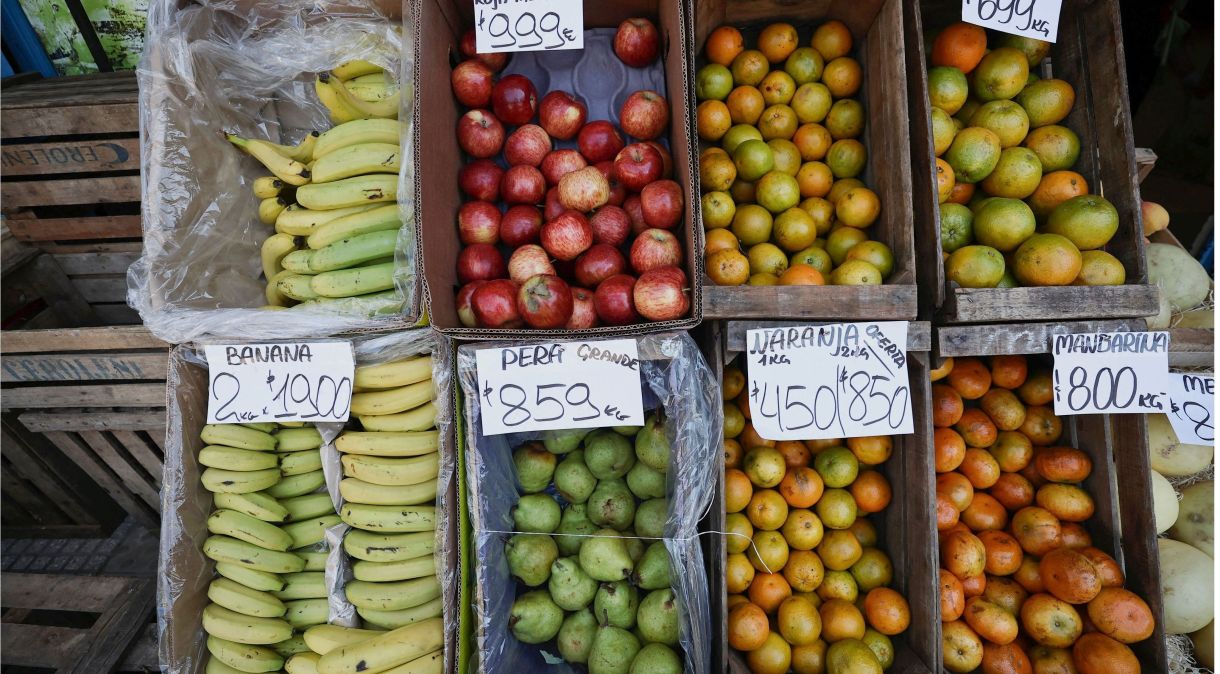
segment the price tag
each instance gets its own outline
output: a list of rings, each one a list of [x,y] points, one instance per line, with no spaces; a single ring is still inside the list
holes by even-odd
[[[583,1],[574,0],[474,0],[476,43],[476,50],[481,53],[547,50],[584,49]]]
[[[1191,444],[1214,446],[1214,378],[1210,376],[1171,372],[1168,376],[1170,405],[1168,417],[1180,442]]]
[[[962,0],[962,19],[966,22],[1016,35],[1052,42],[1056,41],[1062,0]]]
[[[1157,413],[1165,411],[1168,388],[1168,355],[1169,333],[1161,332],[1086,333],[1054,336],[1052,340],[1054,400],[1054,410],[1057,415],[1136,413]]]
[[[566,342],[483,349],[476,352],[482,427],[484,436],[526,431],[640,425],[644,423],[638,348],[633,339],[587,342]]]
[[[766,440],[801,440],[906,434],[914,432],[906,352],[908,323],[902,321],[756,329],[747,331],[747,351],[749,398],[754,429]]]
[[[309,342],[226,345],[206,345],[204,349],[209,368],[208,423],[225,423],[299,421],[315,422],[330,421],[344,422],[348,419],[353,388],[354,360],[351,344],[347,342]]]

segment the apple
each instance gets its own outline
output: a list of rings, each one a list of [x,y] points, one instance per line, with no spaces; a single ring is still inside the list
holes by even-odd
[[[608,244],[616,247],[625,243],[631,232],[631,220],[627,212],[618,206],[606,205],[596,211],[589,219],[593,232],[595,244]]]
[[[682,260],[682,247],[676,236],[667,230],[662,229],[650,228],[641,233],[632,243],[630,251],[630,260],[632,268],[638,275],[662,267],[679,265]]]
[[[644,218],[640,195],[632,194],[626,198],[622,207],[629,218],[631,226],[631,234],[638,235],[650,227]]]
[[[673,180],[662,180],[650,184],[641,191],[640,198],[644,220],[648,226],[664,229],[670,229],[676,226],[682,218],[684,202],[681,187]]]
[[[594,293],[588,289],[577,287],[571,287],[573,302],[573,313],[568,322],[564,327],[569,330],[586,329],[596,327],[598,322],[596,311],[594,305]]]
[[[479,280],[489,280],[505,278],[507,272],[503,257],[496,247],[490,244],[479,243],[465,247],[459,254],[456,267],[458,278],[464,284]]]
[[[560,203],[569,209],[587,213],[605,204],[609,198],[610,190],[608,181],[596,167],[588,166],[579,170],[568,173],[561,178],[558,186],[558,196]]]
[[[469,155],[478,158],[487,158],[492,157],[499,153],[504,142],[505,132],[503,125],[492,113],[481,109],[467,111],[460,119],[457,130],[457,136],[460,147]]]
[[[671,153],[661,144],[655,141],[645,141],[646,144],[652,147],[660,154],[663,163],[662,178],[672,178],[673,174],[673,162]]]
[[[566,149],[560,149],[548,153],[543,159],[540,167],[548,185],[556,186],[565,174],[587,167],[588,163],[580,153],[574,150]]]
[[[664,132],[669,122],[669,107],[665,98],[653,91],[636,91],[629,96],[623,104],[619,116],[619,123],[625,133],[640,140],[650,140],[660,137]],[[499,114],[498,110],[494,105],[494,93],[493,95],[493,109]]]
[[[539,106],[539,117],[541,126],[551,137],[562,140],[568,140],[576,136],[585,123],[587,112],[586,105],[566,91],[557,90],[548,93],[543,98]]]
[[[476,59],[471,59],[459,63],[451,73],[451,85],[455,96],[460,103],[470,108],[486,108],[490,103],[493,86],[494,72],[484,63]]]
[[[652,22],[644,18],[629,18],[621,23],[616,32],[613,43],[614,51],[621,61],[629,66],[639,68],[645,67],[656,61],[659,50],[659,32]]]
[[[492,96],[492,109],[496,116],[507,124],[515,126],[524,125],[532,120],[537,110],[537,94],[533,83],[523,75],[513,74],[501,78],[494,86]]]
[[[484,201],[471,201],[463,204],[459,209],[458,218],[459,237],[462,243],[468,245],[479,243],[496,244],[500,239],[501,213],[494,203]]]
[[[552,329],[564,327],[572,316],[574,308],[573,297],[569,285],[557,276],[550,274],[541,274],[528,279],[520,288],[517,295],[517,308],[526,323],[532,327],[542,329]]]
[[[675,266],[666,266],[643,273],[636,282],[633,291],[634,306],[641,316],[652,321],[674,320],[682,317],[689,311],[690,301],[687,296],[685,272]]]
[[[478,326],[471,304],[471,299],[474,292],[479,287],[488,281],[478,280],[464,285],[460,289],[455,300],[457,312],[459,320],[464,327],[472,328]]]
[[[626,274],[619,274],[606,279],[599,284],[594,293],[594,305],[598,318],[604,323],[611,325],[623,325],[635,322],[639,319],[634,304],[633,289],[636,279]]]
[[[603,120],[597,120],[587,124],[580,130],[577,141],[580,154],[590,162],[595,163],[612,160],[624,147],[625,143],[619,132],[610,122]]]
[[[552,142],[550,137],[542,127],[532,124],[527,124],[517,128],[507,137],[504,147],[504,157],[509,166],[526,165],[536,167],[540,166],[545,156],[552,151]]]
[[[617,179],[614,174],[614,165],[612,161],[608,161],[599,162],[594,166],[601,172],[608,182],[610,189],[609,197],[606,204],[617,206],[621,206],[626,197],[627,191]]]
[[[645,143],[634,143],[626,147],[618,153],[614,161],[615,176],[620,184],[626,189],[632,192],[640,192],[644,187],[653,182],[661,179],[664,164],[661,155],[651,146]]]
[[[504,200],[507,204],[537,204],[543,201],[547,189],[544,177],[537,168],[527,165],[517,165],[509,168],[503,175],[501,187],[501,193]]]
[[[574,279],[582,285],[594,287],[607,278],[619,274],[624,273],[626,265],[624,258],[617,248],[608,244],[595,244],[576,259],[574,270]],[[511,260],[510,262],[510,276],[511,274]]]
[[[499,238],[507,247],[516,248],[524,245],[538,242],[543,219],[540,211],[536,206],[523,204],[510,207],[503,215],[500,220],[499,231]]]
[[[593,245],[592,229],[584,215],[574,210],[567,210],[554,219],[545,223],[542,227],[540,235],[542,247],[553,257],[566,261],[573,260]]]
[[[557,187],[551,187],[547,192],[544,207],[544,221],[554,220],[556,218],[566,210],[559,200]]]
[[[498,201],[500,196],[500,186],[504,171],[499,165],[489,159],[481,159],[463,165],[459,172],[459,185],[462,192],[473,199],[492,202]]]
[[[509,258],[508,267],[508,274],[510,279],[517,283],[523,283],[531,277],[542,274],[556,274],[555,270],[546,251],[540,246],[536,244],[526,244],[516,249]]]
[[[471,305],[478,325],[488,328],[516,328],[523,325],[516,304],[517,284],[507,279],[497,279],[485,283],[474,290],[471,299]]]
[[[465,32],[460,43],[460,51],[467,58],[476,58],[491,68],[493,72],[499,72],[507,63],[510,54],[503,52],[491,52],[481,53],[477,52],[477,41],[474,29],[471,29]]]

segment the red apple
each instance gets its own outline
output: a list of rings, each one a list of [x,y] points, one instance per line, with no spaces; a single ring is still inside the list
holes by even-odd
[[[507,246],[514,248],[539,241],[539,235],[543,220],[539,209],[532,205],[516,205],[509,208],[503,215],[500,220],[499,238]]]
[[[590,247],[593,242],[592,229],[584,215],[576,211],[569,210],[564,212],[558,217],[544,224],[540,235],[542,247],[553,257],[566,261],[573,260]]]
[[[533,83],[523,75],[513,74],[501,78],[494,86],[492,96],[492,108],[497,117],[507,124],[515,126],[524,125],[532,120],[537,110],[537,94]]]
[[[626,211],[619,207],[611,205],[606,205],[596,211],[589,219],[594,235],[594,242],[601,244],[608,244],[616,247],[625,243],[631,232],[631,220]]]
[[[562,176],[558,185],[558,197],[561,203],[567,208],[587,213],[605,204],[609,198],[610,188],[607,180],[596,167],[586,167]]]
[[[586,105],[567,92],[557,90],[549,93],[544,96],[539,106],[539,117],[541,126],[551,137],[562,140],[569,140],[577,134],[585,123],[587,112]]]
[[[626,198],[622,207],[629,218],[631,226],[631,234],[638,235],[650,227],[644,218],[640,195],[632,194]]]
[[[546,251],[540,246],[536,244],[527,244],[516,249],[510,257],[508,264],[508,274],[510,279],[519,284],[524,282],[530,278],[542,274],[556,274],[555,270]]]
[[[619,123],[625,133],[640,140],[650,140],[660,137],[664,132],[669,122],[669,108],[665,98],[653,91],[636,91],[627,98],[620,111]],[[499,114],[498,108],[492,107]]]
[[[539,126],[532,124],[528,124],[519,127],[509,135],[505,142],[504,149],[504,157],[509,166],[526,165],[536,167],[540,166],[544,158],[552,149],[552,142],[550,136]]]
[[[521,317],[518,311],[516,302],[517,284],[507,279],[497,279],[485,283],[474,290],[471,300],[471,304],[475,318],[479,326],[489,328],[516,328],[522,325]]]
[[[681,269],[675,266],[657,268],[642,274],[636,282],[633,291],[633,297],[636,310],[645,318],[652,321],[674,320],[682,317],[689,311],[690,303],[686,289],[686,275]]]
[[[595,165],[607,180],[610,188],[610,193],[606,204],[617,206],[621,206],[626,197],[627,191],[617,179],[614,174],[614,165],[612,161],[599,162]]]
[[[471,245],[463,248],[458,257],[456,269],[459,280],[464,284],[479,280],[490,280],[504,278],[507,274],[503,257],[494,245],[480,243]]]
[[[474,108],[484,108],[490,104],[493,85],[494,73],[486,64],[476,59],[471,59],[459,63],[451,73],[451,84],[454,94],[458,101],[467,107]]]
[[[540,168],[547,181],[547,185],[557,185],[562,177],[568,173],[584,168],[588,165],[584,157],[577,151],[568,149],[560,149],[548,153],[542,161]]]
[[[557,187],[551,187],[547,192],[544,207],[544,221],[549,221],[555,219],[566,210],[559,200]]]
[[[626,274],[620,274],[601,281],[594,293],[594,304],[596,313],[601,321],[610,325],[623,325],[635,322],[639,319],[634,305],[633,289],[636,279]]]
[[[464,327],[472,328],[478,326],[471,304],[471,299],[475,290],[476,290],[488,281],[477,280],[462,286],[457,295],[455,302],[459,320]]]
[[[499,233],[501,225],[501,213],[494,203],[484,201],[471,201],[463,204],[459,209],[458,218],[459,237],[462,243],[468,245],[479,243],[496,244],[499,240]]]
[[[503,52],[493,52],[481,53],[477,52],[477,42],[474,29],[469,29],[463,36],[460,43],[460,50],[466,58],[476,58],[484,63],[495,72],[499,72],[507,63],[510,54]]]
[[[495,202],[499,200],[500,194],[500,186],[504,171],[493,161],[486,159],[481,159],[465,164],[459,171],[459,186],[463,193],[476,200]]]
[[[616,157],[614,161],[615,176],[620,184],[626,189],[632,192],[640,192],[647,185],[661,178],[663,170],[663,160],[660,154],[651,146],[645,143],[635,143],[624,148]]]
[[[684,202],[681,187],[673,180],[662,180],[650,184],[643,189],[640,196],[644,220],[649,226],[664,229],[671,229],[679,223],[682,217]]]
[[[587,124],[580,130],[577,141],[580,153],[590,162],[595,163],[611,160],[623,149],[625,143],[618,131],[610,122],[603,120],[597,120]]]
[[[672,178],[673,174],[673,162],[671,153],[661,144],[655,141],[645,141],[646,144],[652,147],[659,153],[663,162],[662,178]]]
[[[624,258],[617,248],[608,244],[596,244],[576,259],[574,271],[574,279],[582,285],[594,287],[607,278],[624,272],[626,265]]]
[[[598,322],[596,311],[594,305],[594,293],[584,288],[572,287],[571,291],[573,300],[573,314],[564,328],[571,330],[584,329],[596,327]]]
[[[678,265],[682,260],[682,247],[676,236],[667,230],[651,228],[642,233],[631,243],[630,258],[632,268],[638,275],[661,267]]]
[[[659,32],[653,23],[647,19],[641,18],[630,18],[620,24],[614,38],[613,47],[616,54],[622,62],[632,67],[640,68],[648,66],[656,60],[659,50]]]
[[[457,136],[460,146],[467,154],[477,158],[489,158],[499,153],[504,141],[505,133],[504,128],[498,119],[490,112],[481,109],[468,111],[460,118],[457,130]]]
[[[500,191],[506,204],[537,204],[543,201],[546,191],[546,184],[543,175],[537,168],[527,165],[511,166],[504,174]]]
[[[567,283],[555,275],[544,274],[530,278],[520,287],[517,297],[517,308],[527,324],[534,328],[545,329],[561,328],[566,325],[573,313],[573,296]]]

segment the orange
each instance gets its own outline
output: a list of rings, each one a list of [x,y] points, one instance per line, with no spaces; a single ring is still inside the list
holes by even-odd
[[[997,355],[990,358],[990,367],[993,385],[1008,389],[1016,389],[1024,383],[1028,375],[1028,368],[1026,358],[1021,355]]]
[[[763,610],[753,603],[745,602],[733,607],[729,612],[727,620],[727,639],[732,648],[743,651],[750,651],[762,646],[770,633],[770,629],[766,615]]]
[[[704,194],[701,200],[704,226],[707,229],[714,229],[728,227],[731,223],[737,207],[729,194],[723,191],[714,191]]]
[[[937,494],[943,496],[959,511],[965,510],[973,500],[974,494],[973,484],[963,474],[956,472],[947,472],[937,476],[936,483]]]
[[[784,61],[798,47],[798,35],[795,27],[786,23],[773,23],[763,29],[758,38],[758,47],[766,56],[771,63],[778,63]]]
[[[794,111],[788,106],[784,104],[772,104],[763,111],[758,124],[758,128],[764,139],[768,140],[779,139],[788,139],[792,138],[798,126],[798,120]]]
[[[946,531],[958,524],[960,520],[960,512],[947,497],[938,493],[936,497],[936,504],[935,508],[937,528],[941,532]]]
[[[831,20],[818,26],[812,37],[811,46],[819,52],[824,59],[828,61],[845,55],[851,52],[853,40],[851,32],[844,23],[838,20]]]
[[[1000,530],[985,530],[976,535],[983,544],[986,552],[985,572],[992,575],[1005,576],[1015,573],[1020,566],[1023,556],[1023,552],[1018,542],[1009,534]]]
[[[999,46],[1015,48],[1025,54],[1031,68],[1038,65],[1049,53],[1051,47],[1051,43],[1033,38],[1008,34],[1000,34]]]
[[[855,95],[859,89],[862,79],[862,72],[860,64],[854,59],[846,56],[841,56],[828,61],[823,72],[822,83],[826,85],[835,99],[846,98]]]
[[[1027,85],[1016,97],[1016,101],[1028,112],[1031,127],[1035,128],[1055,124],[1066,118],[1074,105],[1075,95],[1073,87],[1067,81],[1056,79],[1043,79]]]
[[[779,493],[770,489],[763,489],[754,493],[746,509],[746,513],[755,528],[761,530],[777,530],[782,526],[788,515],[788,505]]]
[[[819,161],[825,157],[833,141],[829,131],[821,124],[810,122],[798,127],[792,138],[804,161]]]
[[[933,43],[930,60],[933,65],[954,67],[965,73],[971,72],[985,55],[987,42],[986,33],[982,27],[964,22],[958,22],[947,27],[938,34]]]
[[[971,578],[984,572],[986,560],[986,551],[981,541],[972,533],[961,531],[955,531],[943,536],[940,542],[940,559],[942,567],[949,571],[960,579]]]
[[[1018,395],[1026,405],[1046,405],[1052,402],[1053,398],[1052,378],[1051,371],[1044,369],[1038,369],[1029,375],[1024,383],[1018,387]]]
[[[701,102],[697,108],[697,127],[700,138],[712,142],[718,141],[728,130],[732,124],[730,110],[724,102],[715,100]]]
[[[1062,422],[1049,407],[1035,405],[1027,408],[1025,421],[1019,430],[1028,437],[1035,446],[1049,446],[1059,439],[1062,432]]]
[[[727,555],[725,575],[726,581],[726,588],[729,593],[737,593],[746,592],[751,585],[756,575],[756,570],[744,553],[733,553]]]
[[[791,552],[783,571],[784,576],[794,590],[798,592],[814,592],[821,583],[824,577],[825,569],[821,559],[815,552],[808,550],[796,550]]]
[[[1021,605],[1028,596],[1028,592],[1013,578],[1006,576],[999,576],[988,574],[986,578],[986,585],[983,595],[987,600],[999,605],[1014,615],[1018,615]],[[1015,565],[1018,569],[1023,558],[1019,556],[1021,552],[1019,546],[1016,549],[1018,554]],[[1003,532],[991,532],[997,534]]]
[[[749,262],[746,256],[738,250],[718,250],[707,257],[705,264],[709,278],[717,285],[726,286],[743,285],[749,277]],[[728,231],[726,230],[713,230],[717,231]]]
[[[778,285],[825,285],[826,281],[822,273],[810,265],[798,263],[792,265],[778,277]]]
[[[784,71],[793,78],[794,82],[798,85],[817,82],[820,78],[825,62],[821,54],[816,50],[810,47],[798,47],[789,56],[784,64]]]
[[[793,647],[791,657],[791,666],[794,674],[823,674],[825,671],[828,646],[825,641],[819,639],[812,644]]]
[[[945,669],[956,674],[963,674],[974,671],[980,666],[983,656],[983,645],[977,634],[961,619],[943,623],[942,630],[943,664]]]
[[[1010,253],[1016,249],[1036,231],[1036,220],[1032,211],[1026,203],[1014,197],[1006,198],[997,197],[989,199],[979,207],[973,218],[973,229],[974,237],[980,244],[994,248],[1003,253]]]
[[[765,54],[757,50],[745,50],[738,53],[729,65],[735,84],[754,86],[758,85],[769,71],[770,66]]]
[[[935,384],[931,387],[933,424],[939,428],[952,426],[960,420],[964,410],[962,395],[950,384]],[[958,384],[965,387],[969,392],[974,393],[976,384],[963,378]],[[977,376],[971,372],[966,379]],[[952,376],[954,367],[947,376]],[[985,390],[987,384],[983,384]]]
[[[753,86],[743,85],[735,88],[730,92],[725,104],[729,112],[732,124],[744,124],[753,125],[757,123],[765,107],[765,101],[761,92]]]
[[[938,156],[935,160],[937,192],[938,203],[946,203],[952,193],[953,186],[956,184],[955,174],[953,168],[948,162]]]
[[[847,439],[847,447],[861,464],[868,465],[878,465],[884,462],[891,456],[893,448],[892,436],[863,436]]]
[[[725,523],[725,529],[728,534],[725,540],[726,547],[729,553],[742,553],[750,548],[750,544],[754,536],[754,530],[747,517],[741,513],[727,513]]]
[[[1018,570],[1012,577],[1027,593],[1035,593],[1044,592],[1045,588],[1040,577],[1038,558],[1027,554],[1022,560],[1021,565]]]
[[[1073,483],[1080,482],[1087,478],[1092,469],[1092,461],[1086,453],[1077,449],[1066,447],[1051,447],[1039,452],[1034,462],[1038,473],[1045,479],[1051,482]]]
[[[984,644],[983,650],[982,671],[986,674],[1033,674],[1033,668],[1028,656],[1019,644],[1015,642],[1001,645],[988,642]]]
[[[1082,264],[1080,274],[1072,285],[1098,286],[1107,285],[1121,285],[1125,284],[1126,271],[1121,261],[1111,254],[1102,250],[1089,250],[1081,252]]]
[[[752,541],[753,545],[749,546],[746,551],[747,558],[758,572],[779,572],[787,563],[790,553],[789,547],[781,534],[776,531],[760,531],[755,533]]]
[[[1066,170],[1057,170],[1043,175],[1037,187],[1028,199],[1028,204],[1038,218],[1043,219],[1047,218],[1054,210],[1058,206],[1069,199],[1088,194],[1089,187],[1085,178],[1078,173]]]
[[[884,552],[874,547],[865,547],[860,559],[851,567],[850,571],[858,586],[863,591],[868,592],[875,588],[890,585],[893,581],[893,569],[892,562]]]
[[[987,450],[971,447],[966,450],[963,461],[959,469],[960,473],[967,477],[976,490],[989,488],[998,480],[1000,469],[998,462]],[[972,409],[968,412],[976,411]]]
[[[1016,395],[1007,389],[999,388],[993,388],[980,399],[980,407],[1001,431],[1013,431],[1019,428],[1023,424],[1025,417],[1025,408]]]
[[[1032,150],[1022,147],[1009,147],[1002,150],[998,161],[992,172],[978,184],[990,196],[1024,199],[1034,193],[1038,186],[1042,177],[1042,168],[1037,156]]]
[[[938,569],[940,590],[941,618],[942,622],[949,622],[958,619],[964,611],[965,600],[961,583],[954,575],[943,569]]]
[[[726,468],[739,468],[743,452],[739,442],[734,439],[726,438],[723,444]]]
[[[700,188],[705,191],[721,191],[729,189],[737,177],[738,171],[732,160],[723,156],[711,156],[700,161]]]
[[[748,477],[743,471],[733,468],[725,470],[725,504],[727,513],[741,512],[749,503],[753,494],[753,486]]]
[[[973,400],[981,398],[989,389],[991,385],[991,373],[981,359],[973,357],[957,358],[953,371],[947,377],[948,384],[964,399]]]
[[[749,587],[748,594],[750,601],[757,605],[767,614],[773,613],[784,600],[791,596],[792,590],[786,579],[779,573],[756,573]]]
[[[833,182],[830,190],[825,197],[830,203],[835,204],[845,194],[852,189],[859,187],[865,187],[863,182],[855,178],[840,178]]]
[[[968,203],[974,194],[975,190],[974,184],[955,182],[949,198],[946,203],[952,203],[964,205]]]
[[[768,440],[764,439],[756,432],[751,424],[747,424],[738,438],[745,448],[750,449],[758,447],[775,447],[777,443],[773,440]],[[743,401],[748,400],[748,391],[743,391],[738,400],[739,406],[747,418],[751,417],[748,406],[742,405]]]
[[[813,219],[818,231],[819,236],[827,234],[832,227],[834,215],[834,206],[828,199],[814,196],[806,198],[800,202],[799,207],[805,210]],[[825,240],[819,242],[815,241],[815,247],[825,248]]]
[[[980,595],[967,599],[963,616],[968,625],[981,637],[992,643],[1001,644],[1011,643],[1016,637],[1019,631],[1019,626],[1015,616],[998,605],[988,601]]]
[[[820,615],[816,607],[807,598],[794,596],[785,600],[778,609],[777,618],[779,630],[785,641],[792,645],[806,645],[814,643],[819,639],[821,631]]]
[[[862,546],[866,548],[875,547],[878,543],[878,536],[876,527],[868,518],[862,518],[854,521],[848,529],[855,536]]]
[[[973,93],[982,102],[1012,98],[1022,91],[1028,79],[1029,65],[1026,56],[1016,49],[1002,47],[991,51],[982,58],[973,74]]]
[[[1092,540],[1090,535],[1087,531],[1081,524],[1074,522],[1061,522],[1061,535],[1064,547],[1081,550],[1092,545]]]
[[[774,218],[772,240],[787,252],[794,253],[812,246],[817,238],[817,226],[812,217],[807,211],[795,206],[784,211]]]
[[[1141,668],[1139,660],[1128,646],[1110,637],[1100,633],[1090,633],[1082,636],[1072,647],[1072,659],[1080,674],[1140,674]]]
[[[1087,612],[1089,618],[1100,632],[1120,642],[1129,644],[1144,640],[1152,635],[1155,625],[1152,613],[1146,602],[1137,595],[1121,587],[1107,587],[1101,589],[1094,599],[1088,603]]]
[[[1121,587],[1125,581],[1125,577],[1120,567],[1114,558],[1096,547],[1085,547],[1079,551],[1092,562],[1101,579],[1103,587]]]
[[[954,427],[962,436],[968,447],[981,448],[989,447],[995,442],[997,435],[997,430],[994,424],[986,414],[977,408],[970,408],[964,411],[962,419]]]
[[[1039,573],[1048,592],[1057,598],[1072,604],[1082,604],[1091,601],[1102,589],[1101,578],[1091,561],[1077,550],[1064,547],[1051,551],[1042,557],[1039,564]]]
[[[981,572],[979,574],[962,579],[963,591],[967,600],[972,597],[982,596],[985,591],[986,579],[986,575]]]
[[[867,150],[862,143],[854,139],[841,139],[832,143],[826,154],[826,162],[835,178],[854,178],[863,171],[867,162]]]
[[[805,509],[792,509],[781,530],[790,547],[795,550],[805,551],[812,550],[820,543],[824,535],[824,528],[821,521],[815,513]]]
[[[1018,432],[1010,431],[1001,431],[997,436],[997,442],[987,449],[995,458],[1001,471],[1009,473],[1015,473],[1025,468],[1033,458],[1033,447],[1028,438]],[[993,389],[988,396],[997,390]]]
[[[825,125],[834,139],[858,137],[862,133],[864,125],[864,111],[862,105],[856,99],[842,99],[833,104],[825,121]]]
[[[796,174],[798,184],[802,198],[817,198],[824,197],[829,191],[834,178],[832,173],[827,165],[819,161],[807,161],[801,165]]]
[[[1036,645],[1029,649],[1029,655],[1031,662],[1035,668],[1035,674],[1078,674],[1073,663],[1070,650],[1060,648],[1054,648],[1040,645]]]
[[[843,225],[860,229],[865,228],[873,224],[880,213],[881,205],[877,194],[867,187],[859,187],[850,190],[841,197],[835,205],[837,218]]]
[[[1002,149],[1017,146],[1025,139],[1029,129],[1029,118],[1024,109],[1016,103],[1008,100],[998,100],[988,102],[979,107],[970,118],[970,126],[986,128],[995,133],[1000,140]]]
[[[1098,195],[1085,195],[1068,199],[1057,206],[1048,216],[1044,231],[1064,236],[1081,251],[1100,248],[1107,244],[1117,231],[1119,223],[1117,210],[1110,202]]]
[[[818,555],[828,570],[843,571],[849,569],[862,556],[862,549],[858,540],[850,531],[843,529],[835,529],[825,532],[823,539],[816,549]]]
[[[829,599],[823,603],[820,609],[820,614],[823,630],[822,638],[831,643],[850,638],[859,639],[863,637],[866,628],[864,616],[856,606],[849,602],[842,599]]]
[[[1079,614],[1071,604],[1062,601],[1048,594],[1038,593],[1028,598],[1021,608],[1020,616],[1024,632],[1039,644],[1055,647],[1070,647],[1081,634],[1083,626]]]
[[[820,475],[814,470],[806,466],[797,466],[789,469],[779,486],[779,492],[790,506],[796,508],[808,508],[813,506],[821,496],[823,491],[823,481]]]
[[[740,244],[736,235],[731,230],[720,228],[722,229],[715,229],[705,232],[705,255],[711,255],[716,252],[723,250],[728,250],[739,251]]]
[[[1071,130],[1061,125],[1050,125],[1033,129],[1026,137],[1022,145],[1031,149],[1037,154],[1045,172],[1052,172],[1072,168],[1078,159],[1080,152],[1080,142],[1078,136]]]
[[[786,674],[791,664],[791,647],[780,634],[772,632],[768,635],[766,640],[762,646],[749,652],[746,658],[750,671],[754,674]]]
[[[859,589],[853,577],[849,571],[839,570],[827,570],[822,583],[817,590],[817,596],[824,600],[838,599],[848,602],[855,602],[859,597]]]
[[[1034,489],[1030,482],[1018,473],[1005,472],[1001,474],[997,481],[991,488],[989,493],[1009,511],[1015,511],[1032,504],[1034,497]]]
[[[1028,506],[1016,512],[1012,518],[1011,532],[1021,545],[1023,550],[1032,555],[1041,556],[1061,546],[1062,542],[1061,532],[1058,519],[1050,512],[1042,507]]]
[[[1053,233],[1038,233],[1028,238],[1016,251],[1013,257],[1013,270],[1016,277],[1023,285],[1038,286],[1061,286],[1071,284],[1079,275],[1082,265],[1082,259],[1079,249],[1066,237]]]
[[[969,92],[969,87],[966,77],[960,70],[950,67],[934,67],[928,70],[928,79],[929,101],[931,107],[938,109],[951,116],[961,111],[967,99]]]
[[[877,587],[868,592],[864,599],[864,612],[869,625],[880,633],[890,636],[898,634],[906,630],[910,623],[910,608],[904,597],[896,591],[886,587]]]
[[[807,466],[811,455],[807,447],[801,441],[778,441],[775,446],[784,458],[786,466],[790,469],[788,475],[785,476],[785,481],[792,473],[791,469]],[[781,491],[783,483],[781,481]]]
[[[973,531],[977,532],[1002,529],[1007,523],[1008,517],[1003,505],[990,495],[981,491],[976,491],[969,507],[961,512],[961,521]]]
[[[858,510],[863,513],[874,513],[882,511],[890,503],[892,492],[888,481],[881,473],[871,470],[860,473],[849,489],[855,499]]]
[[[826,239],[826,251],[836,265],[841,265],[847,260],[847,255],[852,248],[868,239],[868,235],[862,230],[849,227],[841,227],[832,231]],[[880,278],[880,271],[876,269],[876,275]]]
[[[871,263],[861,259],[850,259],[843,262],[839,267],[835,268],[831,275],[831,285],[881,285],[883,278],[881,271]]]
[[[968,127],[958,133],[944,156],[954,171],[956,182],[978,183],[992,173],[1000,159],[1002,150],[999,137],[991,130],[980,127]]]
[[[949,114],[940,108],[934,107],[930,110],[933,134],[933,148],[935,156],[939,157],[947,150],[957,132],[957,127]]]
[[[709,35],[705,43],[705,52],[709,61],[726,66],[730,65],[733,61],[744,49],[744,41],[741,32],[732,26],[720,26]]]
[[[934,433],[935,463],[936,472],[942,473],[954,470],[961,465],[966,453],[965,442],[957,432],[951,428],[936,428]]]
[[[1035,501],[1038,505],[1054,514],[1060,520],[1072,522],[1081,522],[1090,518],[1095,510],[1094,502],[1091,496],[1080,487],[1073,485],[1052,483],[1039,487],[1035,495]]]

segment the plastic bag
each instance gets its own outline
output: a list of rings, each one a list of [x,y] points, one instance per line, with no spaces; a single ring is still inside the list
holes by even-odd
[[[224,139],[224,131],[293,145],[310,132],[327,130],[333,125],[314,91],[314,75],[356,58],[374,62],[397,74],[401,89],[400,118],[405,126],[402,157],[413,157],[410,122],[414,46],[409,24],[390,18],[368,0],[299,3],[285,0],[259,2],[154,0],[149,7],[145,53],[139,66],[144,244],[142,257],[128,270],[128,301],[155,335],[170,342],[185,343],[206,334],[225,338],[320,337],[348,331],[409,325],[417,318],[418,290],[416,282],[413,161],[403,161],[399,177],[399,210],[402,220],[395,252],[395,291],[322,305],[307,305],[285,311],[263,310],[266,280],[261,278],[260,248],[274,228],[260,223],[251,181],[268,172]]]
[[[718,384],[691,337],[685,333],[664,333],[637,338],[644,410],[663,412],[671,451],[665,491],[669,504],[665,528],[674,592],[681,606],[680,644],[686,674],[710,672],[711,628],[707,577],[697,535],[698,523],[711,503],[723,410]],[[510,577],[503,546],[514,530],[512,510],[518,499],[512,451],[522,443],[540,438],[540,432],[482,436],[475,350],[509,343],[482,343],[459,348],[457,372],[463,389],[466,460],[474,536],[476,567],[476,611],[480,672],[515,671],[570,673],[579,671],[545,648],[516,641],[508,626],[511,605],[517,595],[517,582]]]

